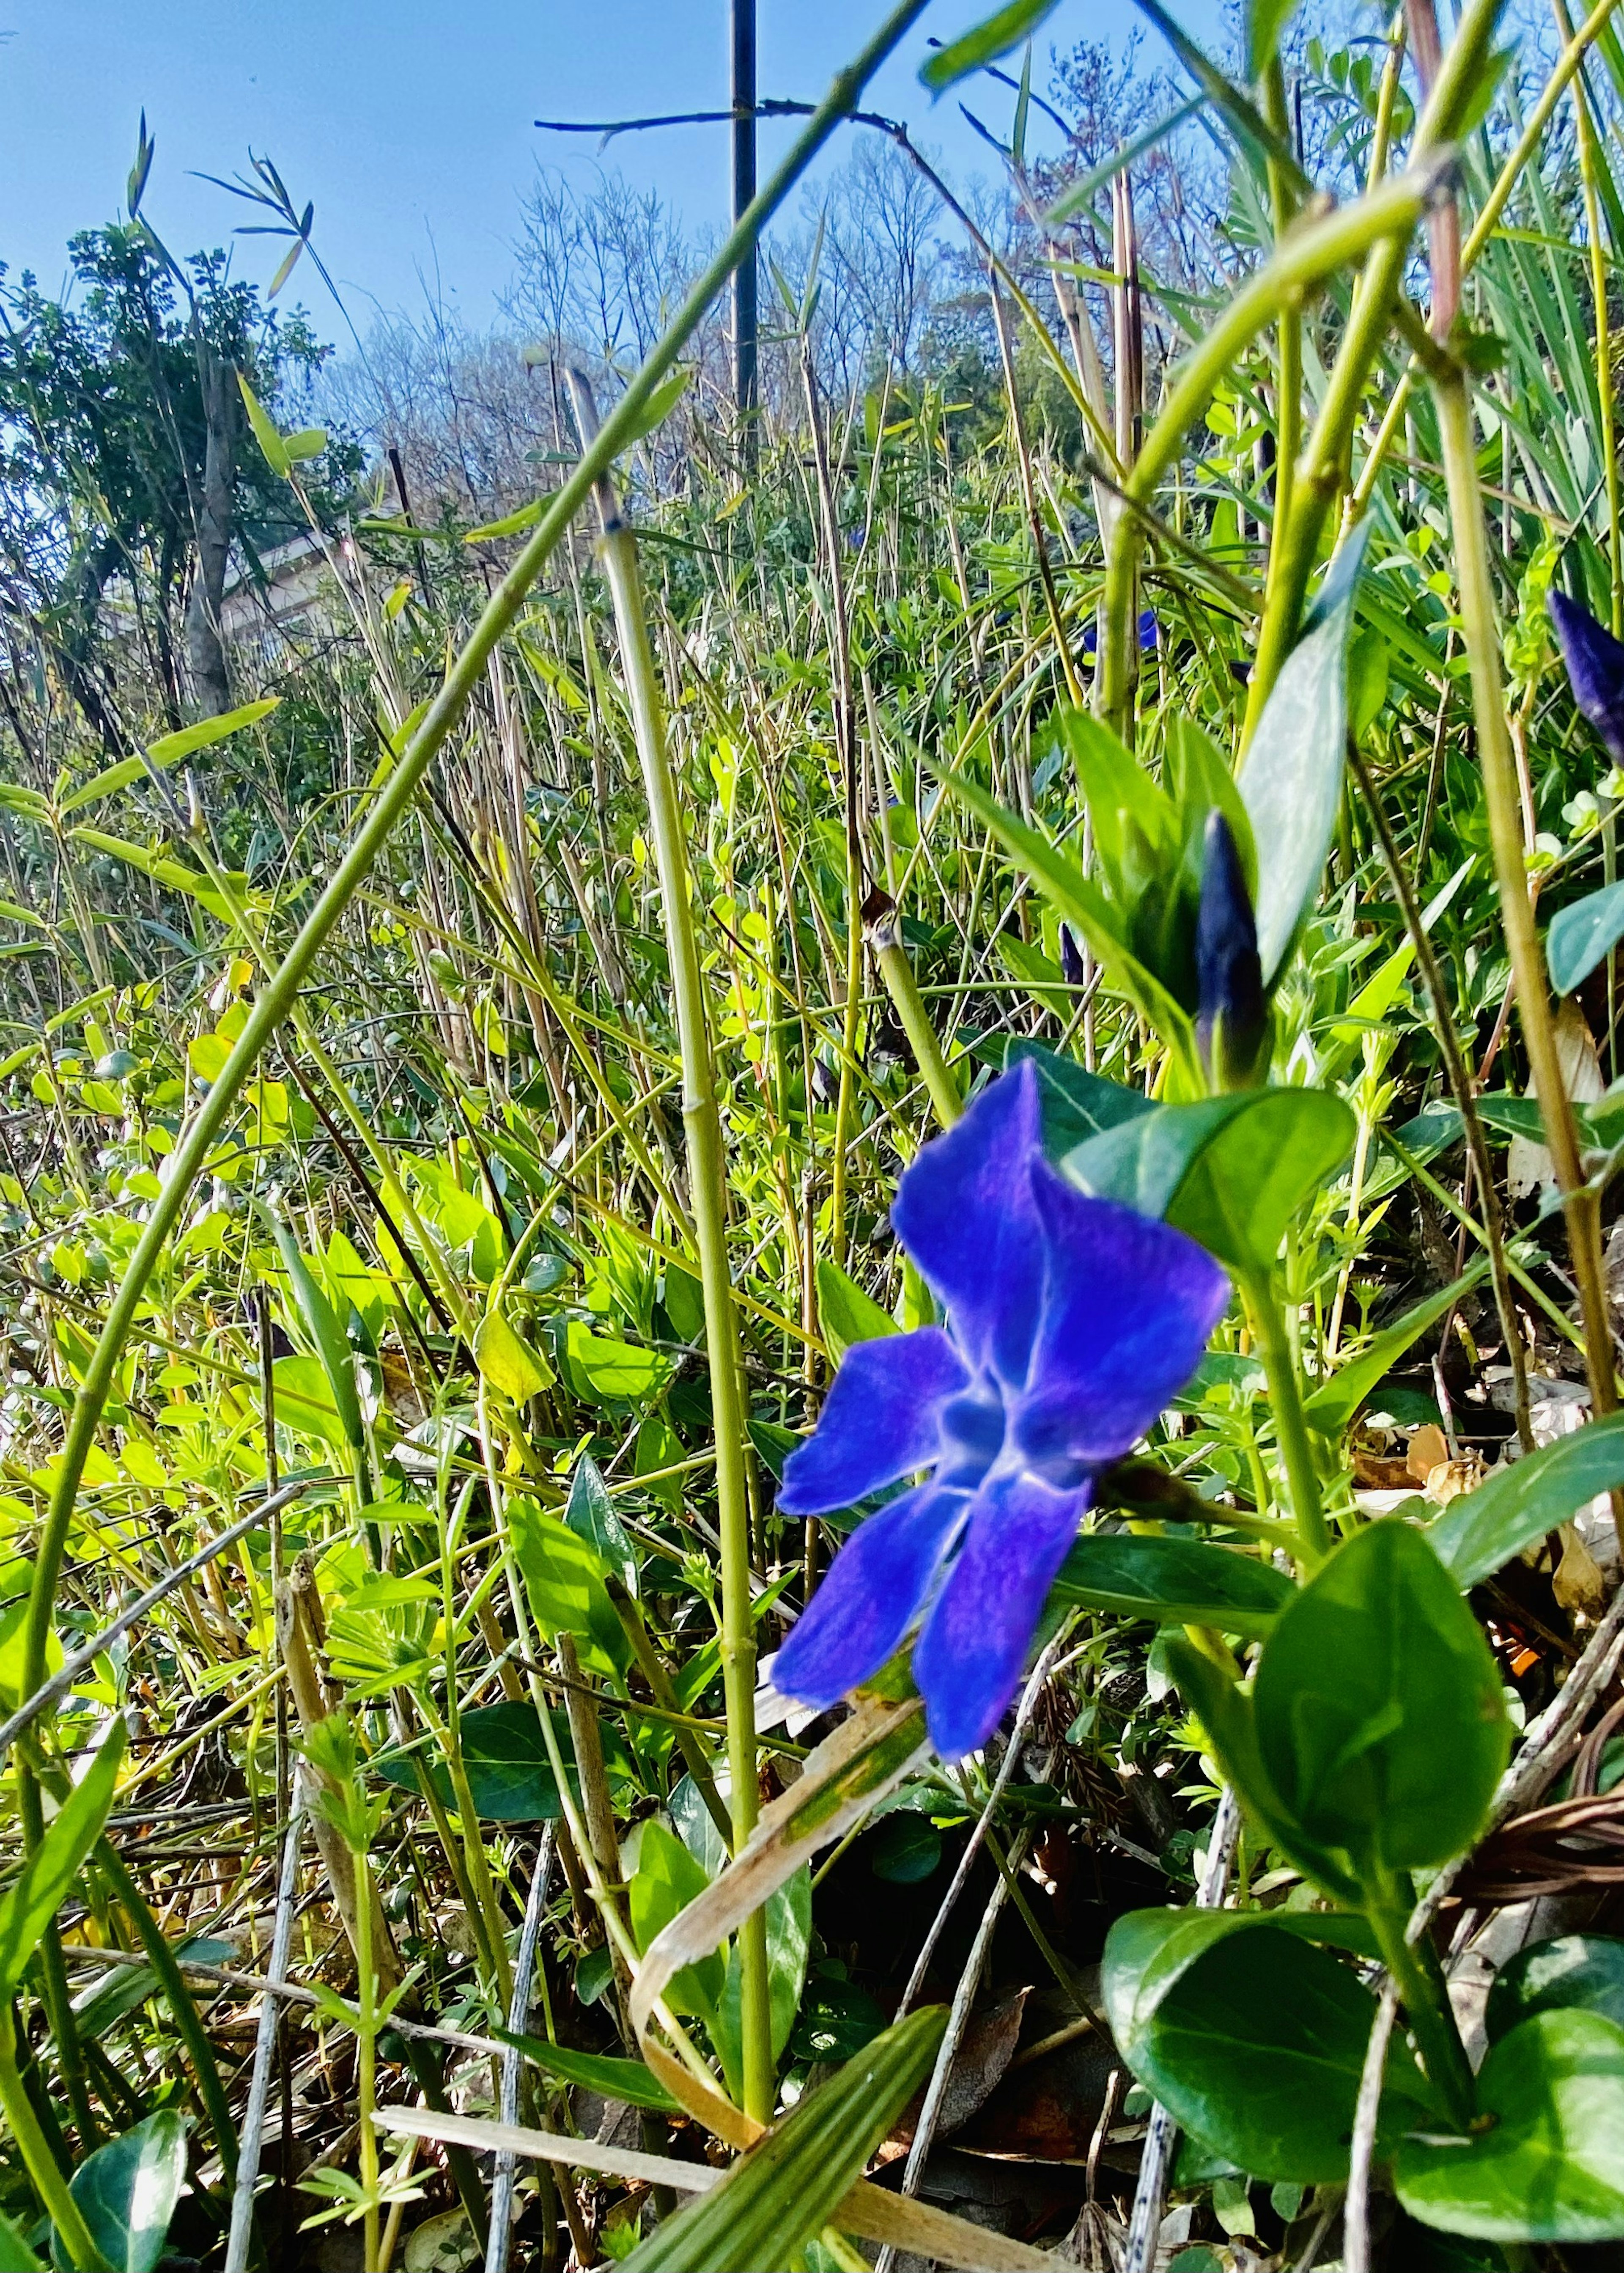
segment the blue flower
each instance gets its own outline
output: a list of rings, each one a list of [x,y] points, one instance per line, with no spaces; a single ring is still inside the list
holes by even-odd
[[[1586,609],[1555,589],[1547,599],[1576,706],[1593,726],[1615,764],[1624,765],[1624,647]]]
[[[847,1351],[813,1435],[787,1462],[778,1504],[788,1514],[813,1515],[849,1507],[921,1471],[931,1473],[858,1525],[780,1653],[773,1677],[780,1692],[823,1709],[875,1673],[924,1612],[911,1664],[937,1751],[952,1760],[985,1743],[1011,1699],[1051,1583],[1088,1509],[1096,1472],[1125,1454],[1191,1375],[1228,1297],[1225,1275],[1199,1246],[1170,1227],[1074,1190],[1044,1159],[1038,1081],[1029,1060],[990,1086],[951,1131],[927,1145],[902,1179],[892,1216],[898,1234],[946,1310],[947,1324],[856,1344]]]

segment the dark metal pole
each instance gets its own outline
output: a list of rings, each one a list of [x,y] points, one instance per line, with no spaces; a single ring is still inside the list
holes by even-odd
[[[757,0],[731,0],[732,212],[736,222],[752,201],[757,190]],[[736,272],[733,298],[735,398],[741,417],[751,418],[758,401],[758,259],[753,246]],[[747,447],[753,448],[753,429],[747,429]]]

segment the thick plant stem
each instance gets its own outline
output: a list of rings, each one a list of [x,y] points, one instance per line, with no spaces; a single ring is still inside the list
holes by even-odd
[[[887,900],[881,913],[871,921],[870,936],[883,981],[898,1016],[940,1126],[945,1129],[952,1126],[963,1112],[962,1098],[927,1013],[901,938],[900,924],[894,906]]]
[[[17,2068],[12,2041],[12,2022],[9,2011],[0,2011],[0,2110],[20,2152],[30,2178],[74,2266],[83,2273],[107,2273],[107,2261],[97,2248],[83,2217],[50,2150]]]
[[[616,404],[598,439],[554,492],[528,542],[493,595],[363,824],[279,966],[258,994],[229,1056],[171,1155],[167,1176],[128,1263],[76,1397],[36,1554],[25,1632],[19,1693],[30,1695],[44,1679],[53,1606],[79,1484],[123,1348],[157,1263],[262,1051],[287,1016],[318,954],[412,801],[438,750],[486,674],[490,656],[517,617],[533,584],[602,472],[640,433],[652,397],[738,264],[819,151],[857,106],[864,86],[924,11],[928,0],[901,0],[851,64],[841,72],[781,163],[715,252]],[[19,1764],[26,1840],[31,1852],[42,1833],[26,1764]]]
[[[606,476],[596,490],[602,528],[602,554],[610,583],[658,867],[684,1080],[684,1117],[695,1233],[699,1250],[713,1407],[722,1594],[722,1652],[735,1853],[746,1842],[759,1814],[754,1704],[756,1649],[751,1596],[750,1522],[742,1359],[727,1242],[726,1158],[690,888],[685,833],[667,743],[663,708],[645,617],[635,542]],[[764,1912],[759,1909],[740,1930],[742,1972],[741,2021],[745,2112],[760,2122],[770,2121],[775,2095]],[[596,420],[586,382],[570,374],[582,442],[588,447]],[[857,935],[857,911],[849,917]]]
[[[1335,1543],[1326,1519],[1295,1366],[1280,1307],[1273,1290],[1266,1283],[1248,1283],[1245,1288],[1246,1306],[1261,1355],[1298,1533],[1309,1560],[1315,1566],[1329,1554]]]
[[[1618,1401],[1602,1253],[1599,1195],[1584,1176],[1576,1129],[1558,1055],[1544,961],[1526,875],[1516,770],[1500,672],[1500,646],[1469,401],[1463,375],[1457,371],[1434,382],[1461,599],[1463,643],[1468,656],[1490,831],[1501,912],[1530,1070],[1564,1209],[1575,1279],[1579,1292],[1593,1412],[1598,1416],[1615,1410]]]

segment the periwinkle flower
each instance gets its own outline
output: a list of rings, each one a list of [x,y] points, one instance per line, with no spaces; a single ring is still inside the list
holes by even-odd
[[[1226,818],[1215,807],[1206,821],[1195,950],[1199,1003],[1196,1027],[1198,1046],[1210,1077],[1219,1089],[1243,1085],[1253,1077],[1267,1031],[1268,1018],[1254,911],[1238,847]]]
[[[922,1471],[930,1472],[858,1525],[780,1653],[773,1677],[780,1692],[823,1709],[875,1673],[924,1613],[911,1664],[937,1751],[951,1760],[984,1744],[1010,1701],[1050,1587],[1089,1507],[1097,1472],[1125,1454],[1191,1375],[1228,1297],[1220,1267],[1184,1234],[1070,1187],[1043,1157],[1038,1079],[1029,1060],[992,1084],[950,1131],[926,1145],[902,1179],[891,1216],[900,1239],[945,1309],[947,1323],[848,1348],[813,1435],[787,1462],[778,1504],[787,1514],[814,1515],[849,1507]]]
[[[1624,646],[1583,606],[1554,589],[1548,595],[1548,604],[1576,706],[1596,731],[1615,765],[1624,765]]]

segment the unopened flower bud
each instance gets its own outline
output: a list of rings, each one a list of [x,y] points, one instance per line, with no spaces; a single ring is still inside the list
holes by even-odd
[[[1214,809],[1206,823],[1202,878],[1196,936],[1198,995],[1197,1040],[1203,1061],[1216,1087],[1227,1090],[1252,1081],[1268,1023],[1253,905],[1234,837],[1223,813]]]

